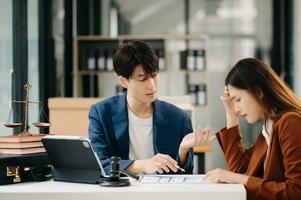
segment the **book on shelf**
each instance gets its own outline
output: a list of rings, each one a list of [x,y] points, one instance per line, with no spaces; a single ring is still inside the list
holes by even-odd
[[[31,148],[16,148],[18,149],[10,148],[0,148],[0,154],[6,154],[23,155],[28,154],[39,153],[46,152],[45,148],[43,147],[33,147]]]
[[[49,134],[29,134],[27,135],[22,136],[20,135],[12,135],[0,136],[0,142],[16,142],[14,143],[22,142],[26,142],[41,141],[42,137],[46,136],[47,135]]]
[[[3,148],[26,148],[39,147],[43,147],[43,145],[41,141],[34,141],[32,142],[0,142],[0,149]]]

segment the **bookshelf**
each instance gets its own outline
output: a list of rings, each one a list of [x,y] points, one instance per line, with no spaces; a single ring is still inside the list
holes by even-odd
[[[119,45],[132,40],[142,40],[148,43],[155,51],[159,58],[160,84],[158,94],[159,96],[168,96],[191,95],[192,100],[196,108],[196,112],[202,113],[199,118],[196,116],[197,126],[209,125],[209,114],[208,109],[210,88],[208,84],[207,49],[208,36],[200,35],[121,35],[117,37],[99,36],[80,36],[74,37],[73,43],[74,47],[73,58],[74,63],[73,70],[73,91],[74,97],[107,97],[115,95],[119,90],[119,84],[115,73],[113,69],[112,61],[112,57]]]

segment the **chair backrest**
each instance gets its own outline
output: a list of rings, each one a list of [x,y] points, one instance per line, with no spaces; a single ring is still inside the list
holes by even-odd
[[[105,99],[106,98],[49,98],[48,102],[49,108],[49,120],[51,124],[50,131],[51,134],[62,135],[76,135],[86,137],[88,137],[88,123],[89,125],[88,116],[90,106],[96,103]],[[194,109],[190,96],[167,96],[165,97],[159,97],[159,99],[168,102],[177,106],[187,112],[191,118],[194,123]]]

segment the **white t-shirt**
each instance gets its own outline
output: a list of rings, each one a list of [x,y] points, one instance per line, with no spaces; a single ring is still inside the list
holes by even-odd
[[[133,160],[148,159],[154,156],[153,143],[153,117],[147,118],[141,118],[137,117],[128,107],[129,130],[129,159]]]

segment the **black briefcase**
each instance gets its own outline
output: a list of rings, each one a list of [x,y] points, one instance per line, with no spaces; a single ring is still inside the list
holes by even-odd
[[[12,184],[16,183],[32,181],[41,181],[46,180],[50,178],[51,174],[52,166],[51,168],[50,162],[46,153],[34,153],[36,154],[20,155],[8,155],[0,154],[0,185]]]

